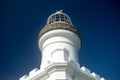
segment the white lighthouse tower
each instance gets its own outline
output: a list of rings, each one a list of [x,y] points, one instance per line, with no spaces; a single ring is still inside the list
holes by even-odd
[[[74,27],[69,16],[66,14],[62,12],[62,10],[54,13],[48,17],[47,23],[40,32],[39,37],[38,43],[40,50],[42,54],[41,64],[40,69],[38,69],[36,68],[29,72],[29,75],[25,75],[19,79],[22,80],[104,80],[104,78],[100,78],[100,76],[93,72],[91,73],[92,72],[88,69],[84,67],[80,67],[78,57],[78,53],[81,46],[81,40],[79,31]]]
[[[78,56],[78,52],[80,48],[81,44],[81,39],[80,41],[79,33],[76,28],[72,25],[70,17],[64,13],[61,12],[63,11],[57,11],[57,12],[49,16],[48,21],[47,19],[47,24],[41,31],[39,37],[39,47],[41,51],[42,55],[42,60],[41,69],[43,69],[49,65],[50,64],[60,66],[64,64],[68,65],[69,62],[71,62],[75,64],[77,64],[73,66],[78,67],[79,67],[79,64],[77,56]]]

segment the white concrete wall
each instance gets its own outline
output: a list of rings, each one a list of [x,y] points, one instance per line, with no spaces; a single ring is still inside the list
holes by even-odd
[[[40,38],[39,42],[39,46],[42,53],[42,56],[41,69],[43,69],[50,63],[57,62],[61,62],[61,61],[63,62],[67,60],[69,61],[72,60],[76,62],[78,62],[78,52],[80,48],[81,44],[80,38],[74,33],[71,31],[60,29],[58,30],[53,30],[46,33]]]

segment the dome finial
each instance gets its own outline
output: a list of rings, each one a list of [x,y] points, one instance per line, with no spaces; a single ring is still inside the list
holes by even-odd
[[[63,10],[58,10],[60,11],[56,11],[56,13],[62,13]]]
[[[59,10],[62,12],[64,10]]]

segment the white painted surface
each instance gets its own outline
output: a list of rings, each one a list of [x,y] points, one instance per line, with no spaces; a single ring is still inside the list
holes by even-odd
[[[100,76],[93,72],[91,73],[92,72],[88,69],[84,67],[80,67],[78,59],[78,52],[80,48],[81,44],[80,38],[74,33],[70,31],[66,30],[58,29],[60,30],[53,30],[46,33],[40,38],[39,43],[39,47],[42,53],[42,60],[40,70],[36,69],[35,69],[31,71],[30,72],[28,76],[26,75],[20,78],[20,80],[105,80],[104,78],[100,78]]]
[[[43,68],[47,67],[48,63],[61,62],[68,61],[72,60],[78,63],[78,57],[77,59],[79,48],[80,50],[81,43],[80,39],[76,34],[71,31],[60,29],[58,30],[53,30],[46,33],[40,38],[39,43],[40,50],[42,51],[42,58],[41,69],[45,69]],[[68,52],[63,51],[65,50]]]

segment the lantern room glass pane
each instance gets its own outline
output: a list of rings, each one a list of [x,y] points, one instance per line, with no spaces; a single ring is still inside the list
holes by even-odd
[[[61,13],[56,13],[58,14],[53,14],[50,18],[49,16],[48,23],[49,24],[51,24],[55,22],[60,22],[58,21],[62,22],[65,22],[69,24],[71,24],[71,20],[70,20],[69,16],[65,15],[67,14]]]

